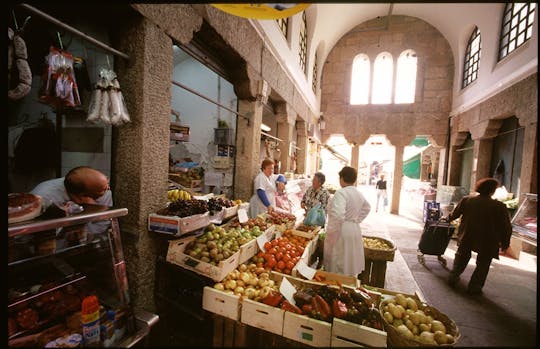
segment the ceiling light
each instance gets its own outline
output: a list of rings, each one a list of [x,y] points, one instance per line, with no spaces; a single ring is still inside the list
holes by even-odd
[[[272,131],[271,130],[271,128],[265,124],[263,123],[261,123],[261,130],[265,131],[266,132]]]

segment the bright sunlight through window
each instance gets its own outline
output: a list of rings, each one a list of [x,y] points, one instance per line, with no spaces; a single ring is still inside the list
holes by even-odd
[[[390,53],[386,52],[382,52],[376,57],[374,65],[374,75],[372,95],[372,104],[387,104],[391,103],[392,87],[393,70],[393,66],[392,57]]]
[[[394,103],[413,103],[415,95],[416,74],[417,66],[417,60],[416,53],[412,50],[408,50],[401,53],[398,59],[395,93],[395,99]]]
[[[369,57],[365,54],[360,54],[355,57],[353,62],[352,71],[351,92],[350,97],[350,104],[355,105],[364,104],[368,104],[369,91],[370,77],[370,64]]]

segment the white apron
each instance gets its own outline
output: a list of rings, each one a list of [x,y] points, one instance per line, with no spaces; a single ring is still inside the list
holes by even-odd
[[[365,267],[363,241],[360,224],[367,216],[370,211],[370,206],[368,202],[360,192],[353,186],[347,186],[337,191],[329,203],[328,222],[326,229],[327,234],[324,244],[324,257],[323,261],[325,270],[327,271],[355,277],[363,271]]]
[[[275,181],[278,175],[272,174],[268,178],[262,171],[254,178],[254,193],[250,200],[249,213],[249,217],[253,218],[262,213],[267,212],[267,208],[262,202],[259,198],[257,194],[257,189],[262,189],[264,190],[269,201],[271,206],[276,207],[275,196],[277,189]]]

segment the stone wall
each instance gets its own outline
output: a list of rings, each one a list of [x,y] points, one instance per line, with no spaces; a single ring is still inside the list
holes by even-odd
[[[327,126],[323,135],[324,141],[333,133],[343,133],[349,142],[364,143],[371,134],[386,134],[393,145],[410,143],[416,135],[430,135],[437,146],[444,146],[447,132],[447,122],[451,108],[454,67],[453,56],[447,40],[431,25],[419,19],[406,16],[392,16],[388,30],[380,30],[366,31],[367,28],[377,27],[379,22],[384,22],[385,18],[375,19],[358,26],[340,39],[330,53],[323,68],[321,90],[321,110],[324,114]],[[356,55],[363,53],[369,56],[372,68],[376,56],[383,51],[390,52],[394,60],[394,68],[400,53],[408,49],[414,49],[418,58],[415,102],[411,104],[363,105],[353,105],[349,104],[352,63]]]

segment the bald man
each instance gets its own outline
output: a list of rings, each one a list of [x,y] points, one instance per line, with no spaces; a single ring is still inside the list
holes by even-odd
[[[95,204],[109,206],[113,206],[112,193],[109,187],[109,180],[103,173],[90,167],[84,166],[74,168],[67,173],[65,177],[45,181],[37,185],[31,192],[44,198],[43,204],[46,208],[52,204],[62,207],[66,202],[71,201],[80,204]],[[109,220],[104,222],[92,223],[88,223],[88,230],[92,233],[102,233],[110,224]]]

